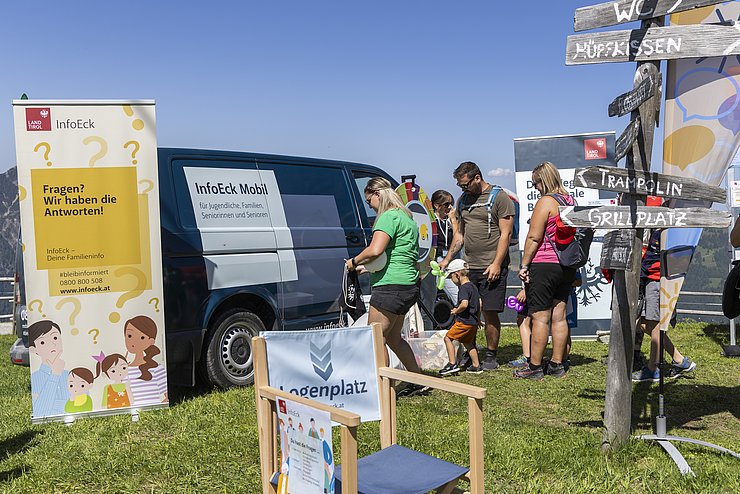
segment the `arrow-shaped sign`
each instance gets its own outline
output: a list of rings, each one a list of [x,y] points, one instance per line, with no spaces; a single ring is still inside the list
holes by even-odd
[[[631,121],[627,128],[623,132],[616,141],[615,146],[615,163],[625,156],[638,136],[641,124],[641,120],[638,114],[635,119]]]
[[[637,109],[640,105],[646,101],[656,93],[656,90],[660,91],[662,81],[662,77],[661,73],[653,74],[646,78],[634,89],[617,97],[608,107],[608,115],[611,117],[618,116],[622,116]]]
[[[567,206],[559,208],[561,220],[567,225],[575,227],[589,227],[599,229],[673,228],[728,228],[731,222],[730,212],[701,208],[681,208],[649,207],[611,206],[589,207]]]
[[[595,166],[593,167],[576,169],[574,176],[576,186],[601,190],[656,196],[667,198],[676,198],[692,200],[709,200],[720,203],[725,202],[726,198],[726,190],[720,187],[707,185],[693,178],[675,176],[653,172],[646,172],[606,166]]]

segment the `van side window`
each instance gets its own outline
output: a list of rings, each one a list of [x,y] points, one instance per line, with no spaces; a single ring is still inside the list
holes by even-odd
[[[353,172],[355,184],[359,192],[359,197],[363,198],[362,202],[370,227],[374,224],[377,214],[366,202],[364,199],[364,191],[370,179],[371,179],[377,176],[365,172],[355,171]]]
[[[350,228],[358,226],[353,202],[351,197],[349,185],[342,168],[310,165],[261,163],[257,166],[262,170],[273,170],[280,190],[287,217],[292,218],[300,218],[300,227],[326,227],[329,218],[338,216],[341,227]],[[315,211],[322,211],[321,215],[314,214]]]

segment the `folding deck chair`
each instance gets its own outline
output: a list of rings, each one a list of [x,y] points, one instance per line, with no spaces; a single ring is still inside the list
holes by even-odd
[[[331,420],[340,425],[342,464],[335,468],[335,492],[346,494],[420,494],[432,491],[448,494],[464,492],[457,488],[458,481],[463,478],[469,480],[471,494],[484,494],[483,455],[483,427],[482,408],[486,389],[392,368],[375,366],[379,389],[381,450],[357,460],[357,431],[361,417],[356,413],[295,395],[270,386],[268,371],[268,342],[262,336],[253,338],[255,377],[255,388],[259,433],[261,480],[263,494],[275,494],[280,461],[278,456],[276,410],[276,398],[283,398],[330,413]],[[396,444],[396,395],[391,381],[403,381],[457,394],[467,397],[468,407],[470,467],[465,468]],[[372,328],[376,363],[384,361],[384,346],[380,325],[376,324]]]

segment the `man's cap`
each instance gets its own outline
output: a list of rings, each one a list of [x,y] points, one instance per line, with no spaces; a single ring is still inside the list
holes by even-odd
[[[446,271],[448,275],[462,270],[467,268],[467,263],[461,259],[453,259],[448,265]]]

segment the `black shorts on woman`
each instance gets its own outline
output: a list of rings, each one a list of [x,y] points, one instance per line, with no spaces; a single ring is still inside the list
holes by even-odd
[[[420,281],[415,284],[411,285],[390,284],[386,285],[374,286],[371,293],[370,306],[398,315],[405,315],[408,311],[419,299],[420,287]]]
[[[549,310],[554,306],[556,302],[566,302],[572,289],[572,285],[575,279],[576,269],[565,267],[557,263],[532,263],[529,268],[529,272],[530,282],[525,285],[526,300],[529,314],[544,310]]]

